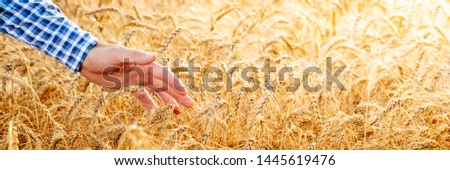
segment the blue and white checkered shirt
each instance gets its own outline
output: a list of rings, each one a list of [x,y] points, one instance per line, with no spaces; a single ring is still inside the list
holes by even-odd
[[[69,70],[75,72],[79,71],[81,65],[90,49],[97,43],[97,39],[90,34],[84,31],[64,16],[59,8],[49,0],[37,0],[33,1],[23,0],[2,0],[0,3],[0,28],[1,32],[6,34],[36,48],[67,66]]]

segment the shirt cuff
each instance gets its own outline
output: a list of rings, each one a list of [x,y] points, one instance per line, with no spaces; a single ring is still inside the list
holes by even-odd
[[[76,45],[72,48],[72,52],[69,51],[68,54],[72,55],[67,58],[72,59],[75,61],[71,61],[63,62],[65,66],[67,66],[70,71],[74,72],[78,72],[81,68],[82,64],[84,61],[89,52],[98,42],[98,40],[90,34],[86,32],[82,31],[78,36],[80,36],[80,37],[79,41],[75,41]]]
[[[80,28],[74,23],[66,18],[61,12],[59,8],[50,1],[34,1],[30,2],[24,1],[1,1],[0,6],[3,10],[0,19],[0,31],[38,49],[66,66],[70,71],[75,72],[79,71],[81,66],[89,51],[97,44],[98,40],[93,36]]]

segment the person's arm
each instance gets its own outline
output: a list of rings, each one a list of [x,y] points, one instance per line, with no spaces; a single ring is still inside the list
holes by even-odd
[[[73,72],[77,72],[90,49],[97,43],[97,39],[90,34],[82,30],[75,24],[66,18],[61,12],[59,8],[50,1],[38,1],[28,2],[7,0],[3,0],[0,5],[3,10],[0,19],[0,24],[1,32],[6,34],[25,43],[38,49],[66,66],[70,70]]]
[[[66,66],[73,72],[79,72],[89,80],[101,86],[122,89],[132,85],[136,85],[143,86],[159,95],[164,102],[168,104],[176,104],[177,102],[188,107],[192,107],[194,103],[192,99],[188,96],[184,86],[178,78],[159,65],[153,62],[156,58],[156,54],[150,54],[135,50],[109,44],[99,43],[96,38],[81,29],[62,14],[59,8],[50,1],[39,1],[27,2],[7,0],[0,1],[0,28],[1,32],[6,34],[36,48],[59,61]],[[143,91],[134,91],[133,93],[149,111],[157,107],[149,95]],[[137,69],[127,69],[131,66]],[[159,87],[165,87],[162,91]]]

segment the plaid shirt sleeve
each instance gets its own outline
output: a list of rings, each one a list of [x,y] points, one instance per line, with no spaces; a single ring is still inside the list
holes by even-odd
[[[36,48],[55,59],[66,66],[73,72],[79,71],[81,65],[90,49],[97,43],[97,39],[90,34],[84,31],[64,16],[59,8],[49,0],[32,1],[24,0],[2,0],[0,3],[0,28],[1,32],[6,34]]]

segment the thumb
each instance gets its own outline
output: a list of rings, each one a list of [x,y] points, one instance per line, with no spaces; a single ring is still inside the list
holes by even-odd
[[[150,64],[156,60],[157,56],[157,54],[155,53],[147,53],[140,51],[132,49],[128,49],[124,48],[121,55],[126,58],[129,58],[129,63],[139,65],[143,65]]]

